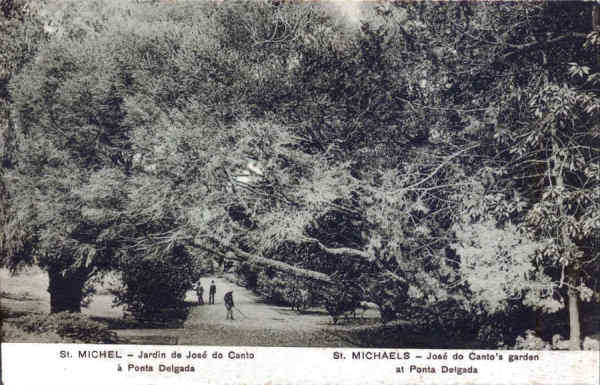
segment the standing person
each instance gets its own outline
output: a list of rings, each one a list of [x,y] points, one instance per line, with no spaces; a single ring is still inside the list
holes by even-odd
[[[230,319],[233,320],[233,309],[234,305],[233,298],[233,291],[231,290],[226,293],[224,297],[224,301],[227,313],[226,314],[226,319]]]
[[[209,304],[215,304],[216,285],[215,284],[214,280],[212,280],[211,283],[209,290]]]
[[[204,290],[202,285],[200,281],[199,280],[196,284],[196,292],[198,299],[198,303],[199,305],[203,305],[204,303],[203,298],[203,294]]]

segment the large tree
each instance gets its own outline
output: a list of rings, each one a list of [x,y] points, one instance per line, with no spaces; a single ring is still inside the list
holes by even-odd
[[[130,118],[140,105],[127,102],[132,91],[127,88],[127,75],[115,53],[121,48],[118,43],[129,44],[119,27],[120,14],[108,20],[101,15],[111,7],[96,9],[71,3],[56,3],[66,16],[61,23],[52,23],[51,37],[31,63],[10,82],[12,119],[15,130],[11,154],[13,163],[3,176],[9,198],[2,247],[3,263],[16,270],[23,265],[38,265],[48,272],[52,312],[65,311],[79,311],[92,279],[109,270],[125,269],[125,299],[139,299],[135,291],[141,288],[127,281],[138,264],[157,269],[157,276],[165,272],[160,260],[188,258],[190,254],[173,247],[157,247],[149,254],[142,241],[177,225],[177,212],[164,207],[159,215],[145,215],[144,208],[158,203],[155,196],[138,194],[152,182],[145,169],[134,166],[135,144],[143,147],[143,133],[132,128]],[[173,267],[181,272],[176,286],[190,287],[194,269],[181,269],[176,262]],[[180,288],[172,294],[178,298],[182,296]],[[147,258],[136,264],[131,261]],[[153,257],[158,263],[148,263]],[[165,181],[162,186],[173,185]]]
[[[590,34],[592,6],[542,3],[395,3],[354,5],[364,21],[343,19],[332,4],[258,3],[121,5],[83,2],[62,7],[75,21],[53,24],[53,37],[23,74],[12,82],[17,152],[15,169],[6,175],[11,201],[11,261],[42,264],[57,283],[79,288],[90,276],[108,268],[128,268],[133,282],[141,276],[134,269],[149,261],[158,271],[193,250],[202,258],[213,256],[276,270],[330,286],[360,281],[364,297],[378,303],[385,318],[397,318],[402,308],[431,310],[438,304],[458,306],[464,311],[479,305],[489,314],[501,308],[484,302],[505,305],[515,292],[507,289],[504,296],[486,297],[479,284],[487,277],[528,277],[516,282],[531,293],[550,280],[587,294],[579,265],[593,250],[595,200],[580,197],[595,194],[596,65],[582,45],[597,45],[597,34]],[[505,243],[497,244],[468,230],[485,229],[489,234],[502,235]],[[550,303],[541,296],[527,296],[524,303],[538,308]],[[81,295],[57,301],[74,310]],[[572,234],[573,224],[582,225],[581,235]],[[521,257],[512,265],[509,249]]]
[[[473,153],[473,172],[464,180],[471,186],[455,196],[463,202],[453,215],[456,231],[460,273],[457,285],[464,284],[491,313],[517,302],[548,312],[557,311],[568,301],[571,349],[580,349],[580,325],[578,301],[592,299],[597,285],[592,270],[597,269],[597,212],[598,124],[597,62],[598,36],[597,5],[580,3],[536,3],[458,4],[451,6],[414,6],[411,11],[422,15],[426,32],[415,36],[431,36],[429,53],[437,73],[437,89],[446,110],[455,116],[456,126],[478,142],[477,152]]]

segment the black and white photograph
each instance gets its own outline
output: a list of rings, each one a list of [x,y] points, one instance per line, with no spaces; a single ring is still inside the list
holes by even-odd
[[[115,0],[0,0],[0,311],[2,343],[146,345],[163,346],[395,349],[481,349],[495,351],[600,350],[600,1],[501,1]]]

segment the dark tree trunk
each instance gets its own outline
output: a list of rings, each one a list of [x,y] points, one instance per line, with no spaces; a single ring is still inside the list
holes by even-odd
[[[81,304],[83,297],[83,289],[88,277],[84,272],[70,272],[63,275],[60,269],[48,269],[49,281],[48,291],[50,294],[50,312],[55,313],[64,311],[77,312],[81,312]]]

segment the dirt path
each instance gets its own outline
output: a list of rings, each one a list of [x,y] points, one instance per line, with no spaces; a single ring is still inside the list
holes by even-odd
[[[337,328],[331,325],[331,319],[323,309],[311,309],[303,314],[299,314],[288,307],[281,307],[264,303],[259,296],[222,278],[206,277],[201,280],[205,291],[204,301],[208,303],[208,291],[211,280],[215,280],[217,288],[215,305],[198,305],[196,295],[193,291],[187,291],[186,300],[191,306],[189,316],[182,327],[163,329],[120,329],[115,331],[129,343],[138,344],[170,344],[218,346],[290,346],[313,347],[335,347],[354,346],[333,333]],[[49,313],[49,296],[47,292],[47,274],[39,269],[32,269],[17,276],[11,276],[6,269],[0,269],[0,289],[3,293],[0,304],[12,312],[23,313]],[[120,320],[123,316],[123,308],[112,306],[113,296],[103,287],[93,296],[88,307],[82,309],[84,314],[104,320]],[[234,310],[235,320],[225,320],[224,293],[233,288],[235,305],[245,316]]]
[[[215,277],[205,277],[202,281],[204,288],[204,305],[197,305],[197,298],[193,291],[187,292],[186,301],[194,304],[182,329],[145,329],[121,330],[117,333],[135,343],[160,343],[190,345],[253,346],[329,346],[336,347],[349,345],[326,331],[331,320],[324,311],[316,311],[300,314],[287,308],[266,304],[255,294],[224,279]],[[244,314],[234,310],[234,320],[227,320],[223,297],[228,290],[233,290],[235,307]],[[211,280],[214,280],[217,288],[214,305],[208,305],[208,289]]]
[[[197,326],[206,324],[226,326],[231,328],[262,329],[267,326],[272,329],[283,330],[292,330],[297,328],[310,329],[316,329],[320,327],[319,323],[327,322],[327,317],[322,314],[316,315],[301,315],[289,309],[265,304],[260,297],[245,288],[237,286],[221,278],[209,277],[202,282],[205,289],[204,301],[206,305],[199,305],[192,308],[184,327],[193,328]],[[226,320],[226,314],[223,297],[225,292],[233,289],[233,294],[235,306],[238,310],[234,310],[234,320]],[[215,305],[208,305],[208,287],[211,280],[214,280],[217,288],[217,293],[215,297]],[[196,302],[197,296],[192,292],[188,292],[186,302]]]

